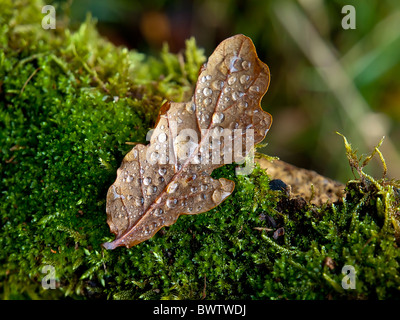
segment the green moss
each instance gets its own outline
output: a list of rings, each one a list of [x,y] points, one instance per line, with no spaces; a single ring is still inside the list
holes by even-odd
[[[146,131],[153,127],[158,110],[165,99],[181,101],[191,96],[199,67],[205,60],[202,50],[197,48],[194,39],[188,40],[185,52],[179,55],[171,54],[166,46],[157,58],[114,46],[99,36],[91,17],[75,31],[59,27],[55,30],[42,30],[41,1],[22,1],[0,0],[0,158],[0,214],[2,227],[0,237],[0,297],[14,299],[61,298],[67,296],[79,298],[142,299],[308,299],[398,298],[400,289],[399,268],[399,186],[397,182],[373,179],[363,173],[350,146],[346,145],[351,164],[360,175],[359,179],[349,182],[344,202],[316,207],[298,199],[287,199],[283,193],[269,190],[269,177],[257,166],[250,176],[236,176],[234,164],[214,171],[213,176],[233,179],[236,184],[234,194],[218,207],[204,214],[180,217],[176,224],[162,230],[152,239],[130,249],[121,248],[111,251],[102,250],[101,243],[113,239],[106,222],[105,197],[123,157],[133,147],[125,142],[145,142]],[[57,289],[44,290],[41,285],[43,265],[53,265],[56,271]],[[357,271],[356,290],[341,288],[343,265],[353,265]],[[260,228],[276,229],[283,226],[284,234],[275,239],[272,232]]]

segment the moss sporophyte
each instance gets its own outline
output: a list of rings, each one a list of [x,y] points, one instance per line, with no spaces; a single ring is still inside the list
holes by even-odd
[[[125,156],[131,152],[133,142],[145,143],[147,131],[156,126],[158,112],[165,101],[190,101],[200,69],[206,58],[193,39],[188,40],[182,54],[173,54],[165,47],[157,58],[116,46],[99,36],[93,21],[89,18],[75,30],[67,28],[61,15],[57,15],[57,29],[43,29],[41,25],[43,1],[0,0],[0,156],[0,214],[1,218],[0,251],[0,295],[2,299],[77,298],[146,299],[392,299],[399,298],[399,182],[385,178],[377,179],[363,173],[367,161],[360,160],[348,142],[345,149],[356,174],[355,178],[347,183],[344,194],[339,200],[316,205],[305,199],[291,196],[288,188],[271,191],[269,175],[256,163],[249,175],[236,175],[237,164],[227,164],[211,172],[212,181],[233,181],[236,187],[221,204],[202,214],[181,216],[173,225],[163,228],[150,239],[130,248],[104,249],[101,243],[114,241],[106,221],[107,193]],[[341,271],[345,265],[355,267],[354,285]],[[370,155],[380,156],[379,147]],[[206,91],[203,101],[213,96]],[[171,184],[168,190],[176,190]]]

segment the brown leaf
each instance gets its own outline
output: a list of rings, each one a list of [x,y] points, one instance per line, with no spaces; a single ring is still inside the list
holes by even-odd
[[[161,109],[148,146],[138,144],[126,155],[117,171],[116,181],[108,190],[106,211],[111,232],[116,235],[116,240],[102,244],[108,250],[124,245],[129,248],[152,237],[161,227],[173,225],[181,214],[196,214],[208,211],[223,202],[234,190],[234,182],[223,178],[214,181],[210,176],[213,170],[225,164],[243,161],[252,148],[264,138],[272,123],[272,116],[260,108],[260,100],[268,88],[270,76],[268,67],[258,59],[254,46],[250,38],[243,35],[236,35],[222,42],[201,68],[194,94],[191,101],[184,103],[166,102]]]
[[[273,237],[275,240],[279,237],[284,235],[285,231],[284,233],[284,229],[285,228],[281,227],[276,230],[275,231],[273,235]]]

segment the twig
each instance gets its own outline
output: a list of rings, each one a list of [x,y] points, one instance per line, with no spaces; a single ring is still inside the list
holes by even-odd
[[[255,230],[262,231],[272,231],[274,230],[269,228],[263,227],[254,227]]]
[[[20,92],[20,94],[21,96],[25,88],[28,83],[33,77],[41,68],[39,66],[38,68],[34,70],[30,76],[28,78],[24,84]]]

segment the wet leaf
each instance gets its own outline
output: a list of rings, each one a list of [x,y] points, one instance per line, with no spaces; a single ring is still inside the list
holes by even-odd
[[[266,135],[272,123],[272,116],[260,108],[260,100],[268,88],[270,76],[268,67],[258,59],[253,43],[249,38],[242,35],[236,35],[222,42],[201,68],[192,101],[184,103],[167,102],[162,107],[148,146],[138,144],[126,155],[117,171],[117,179],[108,191],[106,211],[111,232],[116,235],[116,240],[102,244],[108,250],[124,245],[129,248],[152,237],[161,227],[173,225],[181,214],[196,214],[208,211],[223,202],[234,190],[234,182],[223,178],[216,180],[210,177],[213,170],[227,163],[241,162]]]

